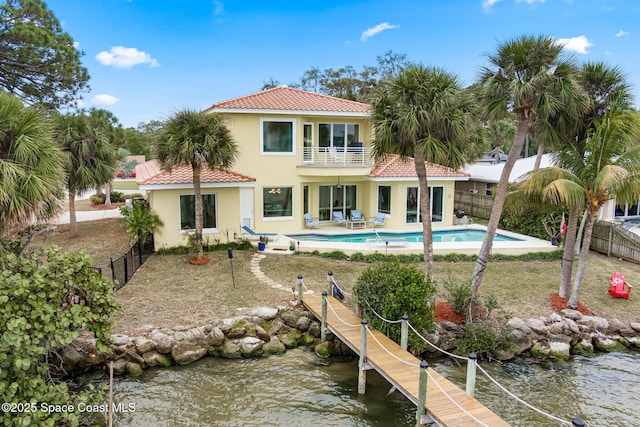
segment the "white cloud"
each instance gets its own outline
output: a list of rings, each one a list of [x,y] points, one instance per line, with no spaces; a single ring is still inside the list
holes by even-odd
[[[72,105],[77,108],[83,108],[84,106],[84,101],[81,99],[79,98],[71,101],[71,105]]]
[[[562,45],[565,49],[579,53],[584,54],[590,53],[586,49],[594,45],[583,35],[571,38],[560,38],[555,41],[557,44]]]
[[[92,98],[91,100],[93,104],[102,105],[113,105],[119,102],[121,100],[120,99],[114,96],[106,94],[99,94]]]
[[[365,41],[369,38],[374,36],[383,31],[393,29],[398,27],[396,25],[392,25],[386,22],[382,22],[384,23],[379,24],[374,27],[370,28],[363,32],[360,39],[361,41]]]
[[[516,0],[516,2],[526,2],[528,4],[540,3],[544,3],[546,1],[544,0]]]
[[[129,48],[122,46],[114,46],[109,52],[103,51],[96,55],[96,59],[102,64],[106,66],[114,66],[118,68],[130,68],[136,65],[148,63],[152,67],[158,67],[159,65],[156,59],[152,58],[149,54],[143,51],[140,51],[136,48]]]
[[[482,7],[486,9],[488,9],[492,7],[495,4],[503,0],[483,0],[482,3]]]
[[[625,31],[621,30],[617,32],[615,36],[618,37],[626,36],[630,34],[629,33]]]
[[[73,47],[77,50],[79,50],[80,46],[80,43],[76,41],[73,42]]]

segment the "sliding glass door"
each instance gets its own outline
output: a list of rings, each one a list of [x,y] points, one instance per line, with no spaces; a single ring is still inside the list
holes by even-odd
[[[333,212],[336,211],[342,212],[344,217],[349,217],[352,209],[357,209],[356,203],[357,199],[356,185],[319,185],[319,219],[322,221],[331,221],[333,217]]]

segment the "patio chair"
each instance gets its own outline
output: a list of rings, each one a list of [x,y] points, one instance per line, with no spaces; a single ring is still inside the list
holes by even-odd
[[[613,298],[623,298],[628,299],[630,293],[632,289],[631,285],[627,283],[623,274],[618,272],[612,274],[610,281],[610,287],[608,293],[612,295]]]
[[[353,221],[365,221],[365,220],[360,210],[351,210],[351,214],[350,212],[352,222]]]
[[[306,226],[313,229],[313,228],[317,228],[317,227],[320,223],[319,221],[313,218],[312,217],[310,213],[305,213],[304,215]]]
[[[333,222],[338,224],[340,226],[344,226],[348,222],[344,217],[341,211],[334,211],[333,214]]]
[[[378,212],[376,216],[377,217],[374,217],[370,218],[369,223],[370,223],[374,226],[377,226],[384,225],[385,218],[385,214],[381,212]]]
[[[334,147],[328,147],[328,152],[333,163],[344,163],[345,161],[344,151],[340,151],[340,152]]]

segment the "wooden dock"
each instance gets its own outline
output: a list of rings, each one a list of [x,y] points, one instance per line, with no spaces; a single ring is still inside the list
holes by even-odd
[[[510,425],[472,397],[468,397],[464,391],[428,367],[430,377],[427,382],[426,413],[435,423],[441,426],[469,427],[486,426],[497,427]],[[420,368],[416,367],[422,362],[383,334],[373,328],[369,328],[374,336],[393,356],[383,349],[371,336],[367,336],[366,351],[366,362],[417,406]],[[328,297],[327,318],[327,329],[353,350],[356,354],[360,354],[361,319],[339,301],[332,297]],[[322,316],[322,298],[318,296],[305,295],[302,302],[319,320]]]

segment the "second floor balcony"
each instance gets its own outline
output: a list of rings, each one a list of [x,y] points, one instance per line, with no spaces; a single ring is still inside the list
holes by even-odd
[[[371,156],[372,152],[372,147],[354,146],[356,147],[305,147],[298,150],[298,158],[299,166],[316,167],[351,167],[356,168],[371,167],[375,164]]]

